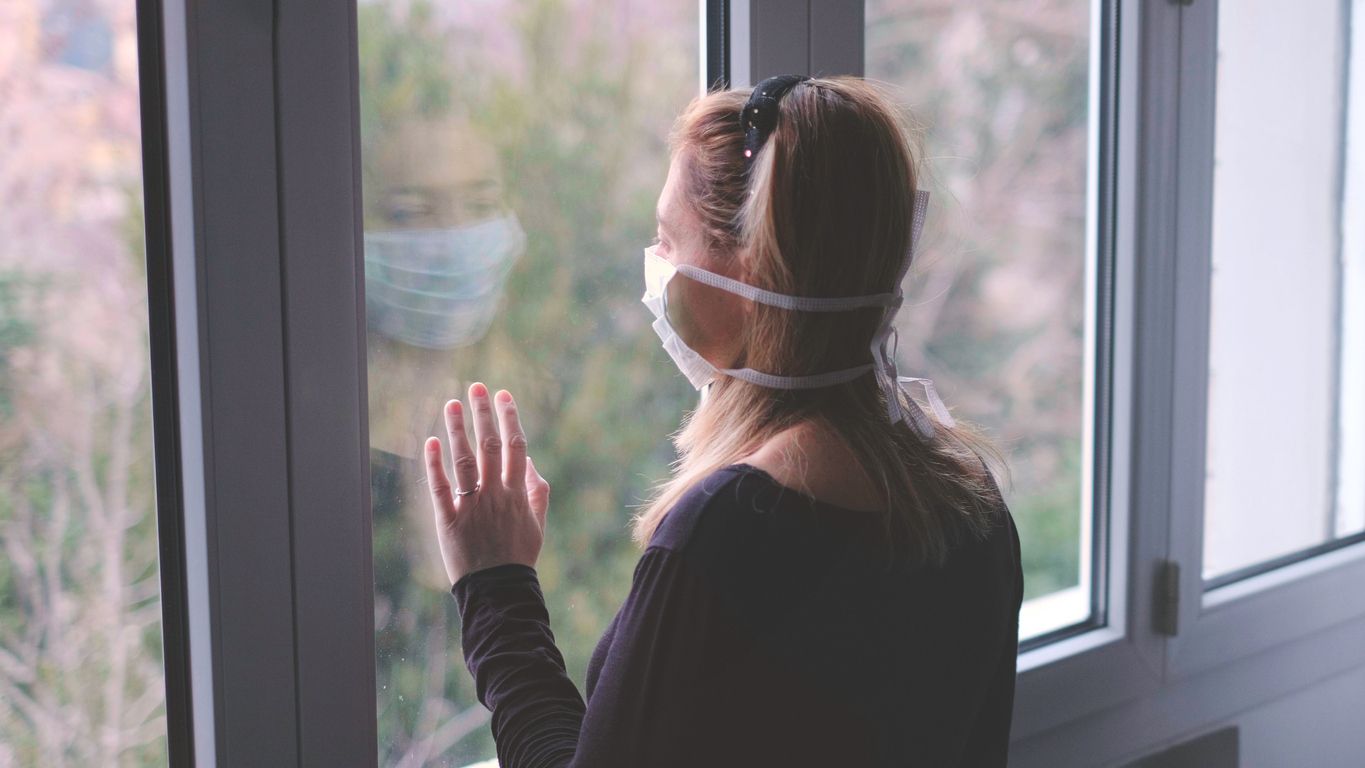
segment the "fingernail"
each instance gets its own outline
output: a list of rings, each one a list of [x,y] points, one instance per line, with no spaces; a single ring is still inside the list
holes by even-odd
[[[447,405],[446,409],[448,414],[457,416],[461,414],[462,410],[462,406],[459,400],[451,400]]]
[[[470,391],[472,396],[480,398],[487,397],[487,390],[485,385],[481,383],[474,383],[471,387]]]
[[[506,390],[500,390],[496,396],[499,402],[505,403],[509,403],[512,401],[512,397],[510,393]]]

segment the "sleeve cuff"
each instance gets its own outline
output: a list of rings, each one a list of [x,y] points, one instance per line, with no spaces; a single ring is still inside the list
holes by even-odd
[[[536,569],[522,564],[509,563],[473,571],[462,576],[451,588],[451,593],[460,605],[464,605],[470,595],[487,589],[518,584],[533,584],[539,587]]]

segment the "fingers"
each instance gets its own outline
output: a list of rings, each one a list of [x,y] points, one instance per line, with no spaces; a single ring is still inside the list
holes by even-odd
[[[465,491],[473,489],[479,481],[478,461],[470,444],[465,429],[463,407],[459,400],[451,400],[445,406],[445,417],[453,463],[456,490]]]
[[[532,459],[528,456],[526,460],[525,476],[525,482],[528,488],[536,488],[543,487],[548,490],[548,482],[544,480],[535,467]]]
[[[535,468],[532,460],[528,457],[526,461],[524,480],[527,489],[530,505],[540,524],[542,531],[545,527],[546,512],[548,508],[549,485],[538,472]]]
[[[430,437],[426,442],[424,448],[424,455],[428,484],[432,497],[433,506],[438,519],[448,520],[454,513],[454,505],[449,481],[443,463],[441,443],[437,437]]]
[[[479,481],[483,487],[502,482],[502,442],[495,420],[487,388],[481,383],[476,382],[469,387],[469,398],[473,409],[476,451],[479,473]]]
[[[503,479],[506,486],[518,490],[526,489],[525,479],[527,456],[527,441],[520,423],[516,405],[510,393],[501,389],[494,398],[502,437],[504,442],[503,455]]]

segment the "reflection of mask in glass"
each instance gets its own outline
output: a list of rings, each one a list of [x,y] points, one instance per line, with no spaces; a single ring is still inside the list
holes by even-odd
[[[903,383],[921,383],[924,387],[931,407],[942,425],[952,428],[955,424],[929,379],[898,376],[895,362],[897,333],[892,321],[903,301],[900,283],[909,267],[922,226],[928,198],[927,192],[918,191],[915,198],[911,245],[898,275],[896,292],[858,297],[814,298],[777,294],[689,265],[674,265],[656,254],[654,246],[645,250],[645,293],[642,300],[656,318],[653,327],[673,361],[696,389],[702,390],[718,372],[761,386],[776,389],[814,389],[845,383],[872,371],[886,395],[890,421],[894,423],[907,419],[915,431],[927,440],[934,437],[934,426],[911,398],[898,392]],[[679,272],[688,278],[757,302],[793,311],[840,312],[872,307],[884,307],[883,320],[871,344],[873,362],[843,370],[805,376],[780,376],[748,369],[717,368],[684,342],[673,327],[668,316],[667,286]]]
[[[367,315],[371,329],[402,342],[423,348],[446,349],[471,343],[483,337],[494,317],[510,268],[525,250],[525,235],[513,213],[473,225],[439,230],[405,230],[370,232],[364,235]]]

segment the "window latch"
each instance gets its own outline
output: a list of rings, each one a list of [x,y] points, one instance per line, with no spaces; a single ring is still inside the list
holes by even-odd
[[[1157,566],[1154,587],[1153,630],[1158,634],[1170,637],[1176,636],[1178,632],[1180,605],[1180,563],[1170,560],[1159,560]]]

